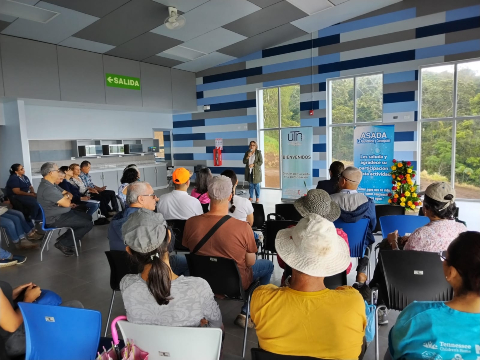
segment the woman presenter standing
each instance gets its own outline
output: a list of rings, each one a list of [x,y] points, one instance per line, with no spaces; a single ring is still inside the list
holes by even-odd
[[[245,163],[245,178],[249,183],[249,200],[253,202],[254,194],[254,190],[256,195],[256,203],[260,203],[260,184],[262,181],[262,172],[261,167],[263,163],[263,159],[261,151],[259,150],[255,141],[251,141],[249,146],[249,150],[245,154],[243,160],[244,165]]]

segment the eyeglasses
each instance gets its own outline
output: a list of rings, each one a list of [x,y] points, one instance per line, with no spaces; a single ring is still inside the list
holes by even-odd
[[[154,194],[147,194],[145,195],[140,195],[143,196],[149,196],[154,198],[158,197]]]
[[[357,181],[354,181],[347,178],[342,174],[340,174],[339,177],[341,177],[348,181],[353,183],[357,183]]]
[[[440,260],[442,261],[446,261],[447,259],[446,254],[447,256],[447,252],[445,251],[441,251],[443,252],[439,252]]]

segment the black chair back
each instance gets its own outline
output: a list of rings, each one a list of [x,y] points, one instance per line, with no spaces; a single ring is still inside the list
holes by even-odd
[[[190,276],[201,277],[207,281],[215,294],[222,294],[233,299],[244,300],[246,295],[242,285],[241,277],[236,263],[233,259],[223,258],[224,257],[204,256],[193,254],[185,254],[189,268]]]
[[[343,272],[332,276],[326,277],[324,278],[324,282],[325,286],[329,289],[334,290],[339,287],[347,285],[347,274],[346,270]]]
[[[182,243],[183,235],[186,222],[186,220],[167,220],[168,225],[172,227],[172,229],[174,237],[174,249],[178,251],[185,251],[189,252],[188,248],[183,246]]]
[[[388,205],[376,205],[375,207],[376,217],[377,223],[376,221],[376,226],[373,232],[376,233],[381,231],[380,221],[380,217],[384,216],[395,215],[405,215],[405,208],[400,206]]]
[[[283,355],[268,352],[259,348],[252,348],[251,351],[251,356],[252,360],[310,360],[310,359],[320,360],[322,359],[305,356],[301,356]]]
[[[110,251],[105,251],[106,256],[111,270],[110,277],[110,286],[112,290],[116,291],[120,291],[119,284],[123,277],[128,274],[138,274],[139,270],[137,265],[133,263],[126,251],[112,250]]]
[[[275,243],[275,239],[277,234],[280,230],[288,228],[290,226],[295,226],[297,223],[297,221],[287,220],[266,220],[265,225],[264,250],[269,252],[276,253]]]
[[[254,211],[254,222],[252,226],[253,230],[263,230],[265,221],[266,220],[265,215],[263,204],[253,203],[252,204]]]
[[[379,254],[379,264],[383,267],[386,283],[388,298],[386,301],[387,308],[401,311],[413,301],[448,301],[452,299],[453,295],[453,290],[445,278],[443,271],[442,262],[438,254],[431,252],[409,251],[381,251]]]
[[[281,216],[286,220],[299,221],[303,218],[302,217],[295,208],[293,204],[294,203],[284,203],[280,204],[276,204],[275,207],[275,213]]]

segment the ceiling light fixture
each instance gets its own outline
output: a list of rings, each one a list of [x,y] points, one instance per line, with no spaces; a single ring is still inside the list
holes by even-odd
[[[53,19],[60,14],[60,13],[30,5],[11,0],[0,0],[0,13],[18,18],[37,22],[45,24]]]
[[[164,23],[168,29],[172,30],[180,28],[184,26],[186,21],[185,17],[183,15],[179,15],[178,12],[177,8],[173,7],[168,7],[168,9],[170,16],[165,19]]]

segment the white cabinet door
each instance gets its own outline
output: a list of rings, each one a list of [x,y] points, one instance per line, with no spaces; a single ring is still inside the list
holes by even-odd
[[[155,167],[146,167],[144,168],[143,169],[144,177],[144,181],[148,182],[154,189],[156,186],[156,176]]]
[[[100,172],[96,172],[94,173],[90,173],[90,174],[93,184],[99,187],[103,187],[103,180],[102,173]]]
[[[156,168],[156,179],[157,187],[165,187],[168,185],[167,176],[166,166],[164,165],[165,164],[154,167]]]
[[[39,185],[41,180],[41,178],[35,178],[31,180],[32,184],[32,185],[35,191],[37,191]]]
[[[116,193],[118,189],[119,185],[119,180],[117,176],[117,171],[105,171],[107,172],[103,172],[103,186],[106,186],[108,190],[112,190]]]

